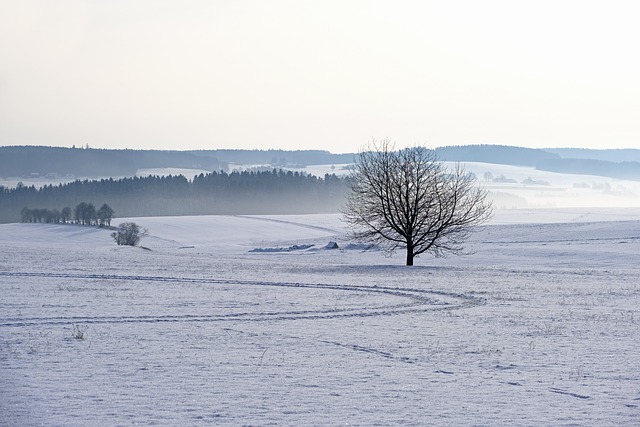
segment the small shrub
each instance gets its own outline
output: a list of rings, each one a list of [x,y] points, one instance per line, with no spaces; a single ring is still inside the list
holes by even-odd
[[[72,325],[71,335],[73,339],[82,340],[86,339],[86,332],[88,328],[89,327],[73,324],[75,325]]]
[[[122,223],[118,226],[117,231],[112,233],[111,235],[118,245],[123,245],[136,246],[140,242],[141,238],[147,235],[148,231],[142,228],[135,223],[131,222]]]

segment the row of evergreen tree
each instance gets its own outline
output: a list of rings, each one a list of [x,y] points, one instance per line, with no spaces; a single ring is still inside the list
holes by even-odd
[[[146,150],[120,150],[84,148],[45,147],[41,146],[8,146],[0,148],[0,176],[11,177],[23,176],[34,173],[42,176],[51,173],[63,176],[71,175],[83,177],[100,176],[121,176],[134,175],[138,169],[171,167],[180,168],[189,168],[209,170],[227,169],[227,163],[219,160],[210,155],[203,155],[182,151]]]
[[[0,222],[16,222],[21,220],[20,209],[25,206],[38,206],[51,211],[62,206],[76,206],[83,202],[90,204],[106,203],[122,217],[157,216],[166,215],[322,213],[338,212],[343,202],[346,189],[346,179],[328,173],[322,178],[307,174],[274,169],[269,171],[219,172],[198,175],[190,180],[181,175],[137,177],[116,179],[86,180],[57,185],[48,185],[38,188],[31,186],[19,186],[15,188],[0,188]]]
[[[59,210],[55,208],[53,209],[39,208],[31,209],[25,206],[20,212],[21,222],[28,223],[59,223],[66,224],[73,223],[83,225],[89,225],[103,227],[110,227],[115,211],[105,202],[98,210],[92,203],[80,202],[73,210],[68,206]]]

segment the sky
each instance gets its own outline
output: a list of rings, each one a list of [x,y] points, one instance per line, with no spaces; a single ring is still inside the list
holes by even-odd
[[[640,1],[460,1],[206,0],[0,0],[0,145],[90,146],[96,148],[186,149],[322,149],[337,153],[358,151],[373,139],[389,138],[400,145],[444,146],[448,145],[497,144],[529,147],[640,148],[640,57],[638,53]]]

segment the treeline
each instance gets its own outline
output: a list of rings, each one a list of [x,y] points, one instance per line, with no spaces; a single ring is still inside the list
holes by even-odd
[[[127,150],[33,146],[8,146],[0,148],[0,177],[24,177],[34,174],[45,176],[50,174],[64,177],[70,175],[80,177],[103,176],[134,176],[139,169],[160,168],[174,168],[197,169],[213,171],[228,171],[228,163],[283,166],[296,166],[300,167],[308,165],[352,163],[355,154],[335,154],[322,150],[237,150],[231,149],[180,151],[158,150]]]
[[[201,156],[211,156],[228,163],[262,165],[293,166],[303,167],[309,165],[332,164],[341,164],[352,163],[354,160],[354,153],[344,154],[336,154],[323,150],[281,150],[277,149],[263,150],[218,149],[214,150],[198,150],[189,152]]]
[[[549,159],[557,159],[560,155],[540,149],[535,149],[519,147],[495,145],[470,145],[468,146],[457,146],[439,147],[435,149],[437,156],[444,161],[469,162],[476,162],[513,165],[522,166],[535,166],[541,161]]]
[[[572,148],[554,148],[545,150],[557,154],[562,158],[569,159],[583,159],[596,160],[619,163],[624,162],[640,162],[640,149],[594,149]]]
[[[617,179],[634,180],[640,180],[640,162],[627,161],[623,162],[617,162],[589,159],[547,159],[537,163],[536,169],[553,172],[575,174],[591,175],[609,177]]]
[[[191,181],[182,175],[172,176],[156,176],[76,181],[66,184],[42,186],[39,190],[33,186],[20,186],[11,189],[0,187],[0,222],[20,222],[22,208],[36,206],[53,211],[63,206],[76,206],[82,202],[95,204],[106,203],[116,211],[120,217],[219,214],[263,214],[330,213],[339,212],[346,189],[346,180],[329,173],[322,178],[301,173],[274,169],[262,172],[216,172],[195,176]]]
[[[97,210],[92,203],[80,202],[73,211],[68,205],[60,210],[56,209],[37,208],[31,209],[25,206],[20,212],[21,222],[28,223],[59,223],[66,224],[73,223],[83,225],[90,225],[102,227],[109,227],[114,216],[114,211],[110,206],[105,203]]]
[[[539,170],[570,174],[594,175],[619,179],[640,180],[640,161],[633,161],[640,158],[640,150],[601,150],[579,149],[539,149],[494,145],[469,145],[471,146],[447,147],[440,147],[435,150],[439,158],[446,161],[477,162],[534,167]],[[577,158],[570,158],[565,156],[574,156]]]
[[[148,150],[121,150],[32,146],[9,146],[0,148],[0,176],[7,177],[19,177],[35,174],[41,175],[54,174],[61,176],[73,175],[80,177],[105,176],[133,176],[139,169],[152,168],[187,168],[209,170],[219,170],[227,168],[227,164],[209,155],[198,155],[193,153],[180,151]]]
[[[54,178],[109,176],[113,177],[132,176],[140,169],[157,168],[178,168],[217,171],[228,171],[228,163],[247,165],[270,165],[274,167],[300,167],[308,165],[353,163],[358,154],[334,154],[324,150],[239,150],[231,149],[180,151],[150,150],[117,150],[82,148],[69,148],[34,146],[0,147],[0,177],[17,177],[50,176]],[[640,179],[640,166],[633,162],[640,162],[640,150],[541,149],[535,149],[512,146],[483,144],[477,145],[438,147],[434,150],[442,161],[479,162],[535,167],[541,170],[598,175],[617,178]]]

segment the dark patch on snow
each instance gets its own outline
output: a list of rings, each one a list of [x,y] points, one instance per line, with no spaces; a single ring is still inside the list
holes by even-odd
[[[312,244],[294,245],[285,248],[281,247],[269,248],[255,248],[248,251],[250,252],[264,252],[268,253],[279,252],[289,252],[308,249],[316,245]]]
[[[549,392],[550,391],[554,393],[566,395],[573,397],[575,397],[581,399],[589,399],[590,397],[591,396],[577,394],[577,393],[568,392],[568,391],[556,388],[549,388]]]
[[[325,249],[333,250],[334,249],[339,249],[339,247],[337,243],[333,241],[330,241],[325,247]]]
[[[508,365],[502,365],[498,364],[494,367],[497,369],[502,370],[508,370],[517,368],[517,365],[512,364]]]
[[[364,251],[375,250],[379,250],[378,246],[374,244],[360,243],[349,243],[343,248],[346,250],[359,250]]]

